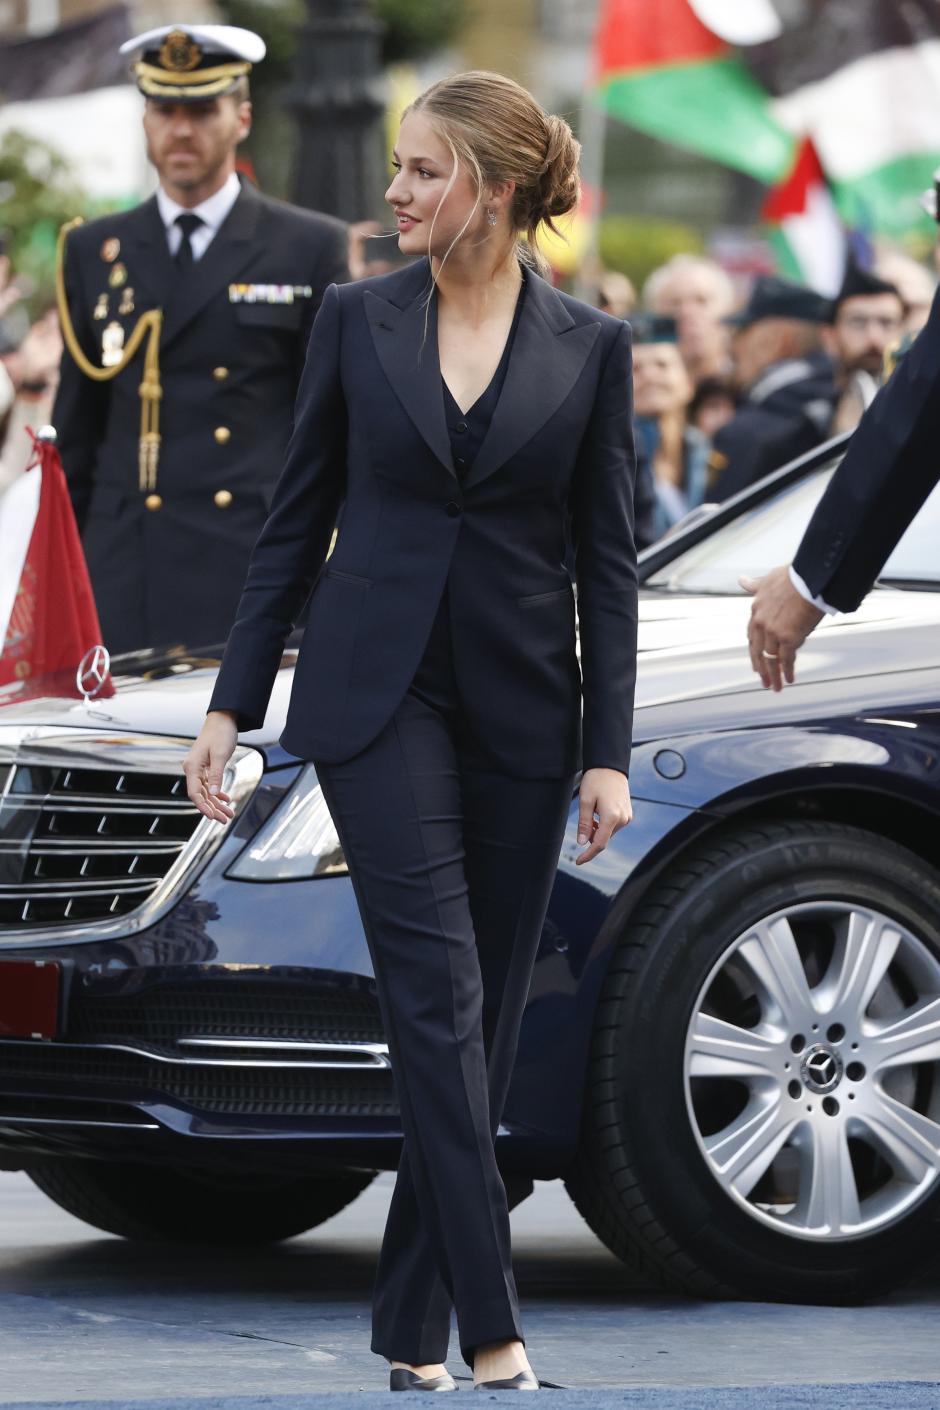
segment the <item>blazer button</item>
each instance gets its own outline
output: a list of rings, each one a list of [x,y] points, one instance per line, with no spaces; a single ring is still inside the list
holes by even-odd
[[[452,501],[446,504],[446,512],[451,517],[456,517],[460,515],[462,508],[459,503]]]
[[[213,379],[219,382],[226,380],[229,375],[229,369],[224,366],[218,366],[213,369],[212,373]]]
[[[152,493],[147,495],[144,502],[146,507],[149,511],[154,511],[159,510],[162,506],[162,497],[156,493]]]
[[[219,426],[214,431],[214,438],[217,443],[221,445],[227,444],[231,436],[231,432],[229,428],[225,426]]]
[[[229,507],[233,500],[233,495],[228,489],[221,489],[216,491],[213,497],[215,505],[222,509]]]

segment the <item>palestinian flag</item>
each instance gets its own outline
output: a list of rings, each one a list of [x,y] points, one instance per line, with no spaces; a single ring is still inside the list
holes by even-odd
[[[787,178],[770,193],[763,206],[761,216],[781,274],[807,284],[828,297],[834,297],[841,286],[848,256],[847,236],[812,142],[807,139],[800,146],[793,169]]]
[[[917,201],[940,161],[940,0],[830,0],[808,7],[805,18],[786,23],[787,8],[779,0],[778,34],[766,41],[737,49],[756,83],[771,95],[771,115],[789,134],[811,138],[845,224],[871,232],[897,237],[927,223]],[[736,11],[771,4],[774,0],[735,0]]]
[[[792,168],[797,145],[772,114],[768,95],[732,46],[704,24],[687,0],[603,0],[595,46],[595,94],[609,114],[659,139],[682,146],[773,185]]]
[[[806,139],[812,143],[844,225],[895,238],[929,226],[917,200],[940,163],[940,0],[808,0],[798,7],[789,0],[602,0],[595,52],[595,90],[608,113],[652,135],[700,153],[775,186],[796,176]]]

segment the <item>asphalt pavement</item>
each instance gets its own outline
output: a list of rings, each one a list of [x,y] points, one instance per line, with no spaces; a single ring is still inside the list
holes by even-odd
[[[0,1408],[8,1410],[75,1406],[133,1410],[328,1410],[332,1403],[388,1406],[387,1363],[369,1351],[369,1304],[374,1265],[393,1177],[383,1174],[353,1205],[312,1233],[262,1252],[208,1254],[134,1245],[99,1233],[59,1210],[21,1174],[0,1173]],[[640,1285],[598,1242],[582,1222],[560,1183],[542,1184],[512,1215],[515,1261],[530,1359],[538,1374],[564,1388],[550,1391],[553,1410],[641,1406],[653,1410],[882,1410],[940,1410],[940,1271],[874,1305],[847,1309],[683,1300]],[[464,1393],[473,1386],[453,1333],[449,1366]]]

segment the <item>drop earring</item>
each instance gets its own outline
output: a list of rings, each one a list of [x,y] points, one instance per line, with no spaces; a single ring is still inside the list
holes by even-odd
[[[497,222],[497,216],[495,211],[487,208],[486,215],[488,222],[491,226],[496,226]]]

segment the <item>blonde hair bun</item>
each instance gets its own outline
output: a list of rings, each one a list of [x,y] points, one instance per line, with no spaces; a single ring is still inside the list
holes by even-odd
[[[538,183],[538,198],[544,222],[566,214],[576,207],[580,193],[578,167],[581,148],[568,123],[558,115],[546,115],[546,154]]]

